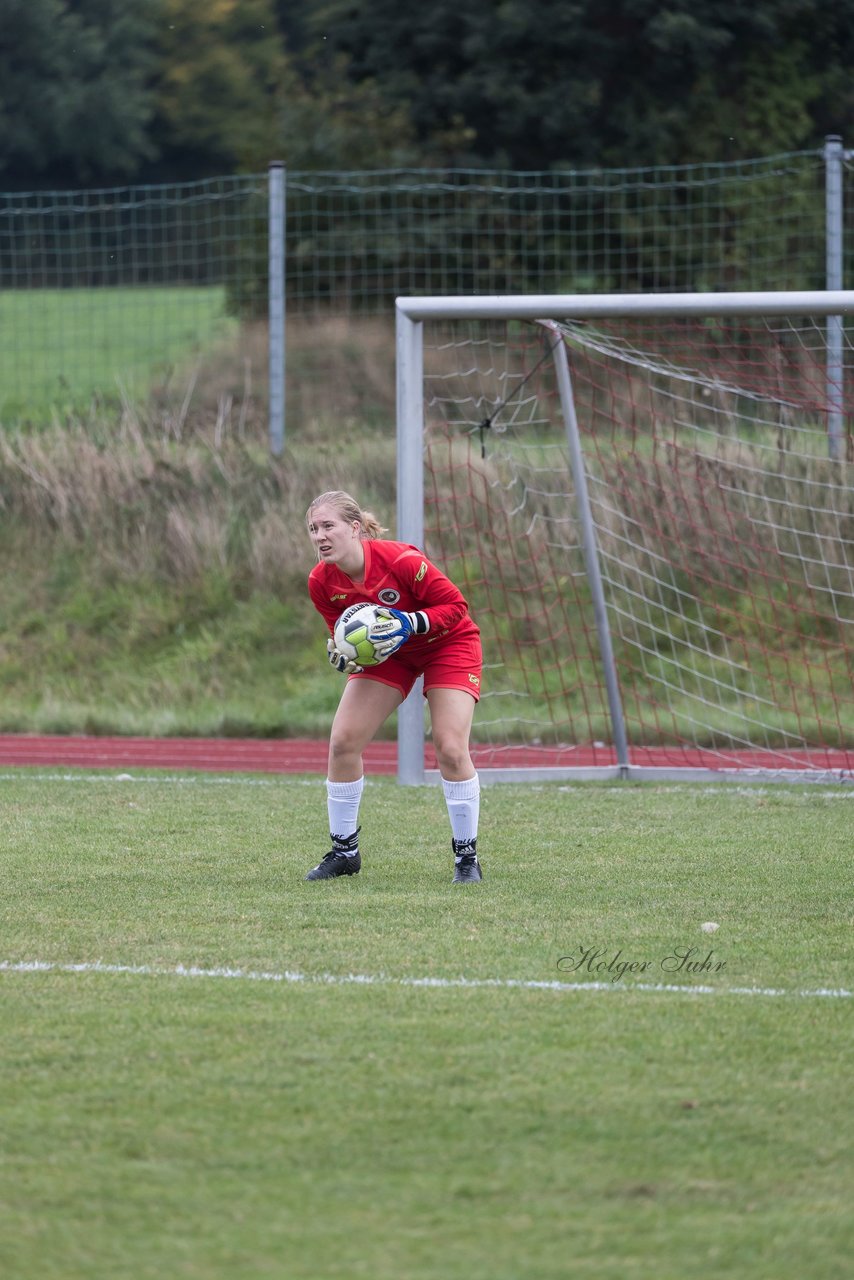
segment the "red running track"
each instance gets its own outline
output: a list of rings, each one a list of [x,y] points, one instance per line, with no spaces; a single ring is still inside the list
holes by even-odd
[[[219,772],[302,773],[326,773],[326,740],[292,739],[228,739],[15,735],[0,735],[0,766],[67,766],[83,768],[152,768]],[[772,751],[711,752],[693,747],[632,748],[631,764],[642,767],[792,770],[822,770],[850,776],[854,771],[854,750]],[[476,767],[608,767],[616,763],[612,748],[583,743],[576,747],[513,747],[497,749],[476,746],[472,752]],[[397,747],[394,741],[372,743],[365,753],[366,772],[376,774],[395,774],[397,765]],[[436,769],[435,756],[427,746],[426,767]]]
[[[327,742],[304,739],[265,740],[259,739],[146,738],[132,737],[0,735],[0,765],[75,766],[85,768],[146,768],[198,770],[215,772],[326,773]],[[396,769],[396,742],[372,744],[366,755],[366,764],[372,773],[393,773]]]

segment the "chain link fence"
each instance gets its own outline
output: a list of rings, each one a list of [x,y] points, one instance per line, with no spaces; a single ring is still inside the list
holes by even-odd
[[[192,183],[92,191],[0,194],[0,316],[5,340],[0,355],[0,419],[6,423],[78,412],[94,402],[143,396],[255,322],[264,328],[268,315],[293,318],[391,316],[398,295],[810,289],[826,287],[832,272],[827,250],[833,240],[833,279],[850,280],[851,156],[830,139],[824,149],[729,163],[549,173],[449,170],[312,173],[280,170]],[[836,191],[835,234],[828,235],[830,187]],[[284,208],[280,226],[270,224],[270,208]]]
[[[825,268],[825,164],[822,152],[804,152],[730,164],[547,173],[404,171],[381,173],[289,173],[287,184],[287,297],[290,310],[384,311],[398,295],[679,291],[683,290],[822,288]]]
[[[0,355],[0,417],[4,422],[33,421],[82,412],[94,402],[146,396],[149,388],[198,353],[232,337],[242,319],[262,313],[267,304],[267,175],[225,178],[195,183],[79,191],[0,194],[0,323],[4,337]]]

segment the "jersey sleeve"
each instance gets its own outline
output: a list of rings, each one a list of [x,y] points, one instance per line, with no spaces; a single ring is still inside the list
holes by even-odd
[[[443,572],[415,548],[403,553],[395,566],[396,577],[410,590],[415,610],[425,615],[430,633],[443,632],[451,629],[458,624],[468,611],[468,604],[458,587]]]
[[[338,615],[335,607],[326,596],[323,585],[313,573],[308,578],[308,589],[310,598],[314,606],[324,619],[329,627],[330,634],[333,634]]]

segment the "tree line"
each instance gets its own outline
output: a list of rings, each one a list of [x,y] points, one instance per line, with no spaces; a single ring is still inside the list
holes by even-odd
[[[850,133],[854,106],[854,0],[540,0],[535,7],[522,0],[370,0],[77,0],[0,0],[0,190],[194,179],[262,168],[279,158],[292,169],[485,168],[544,170],[715,162],[818,147],[826,133]]]

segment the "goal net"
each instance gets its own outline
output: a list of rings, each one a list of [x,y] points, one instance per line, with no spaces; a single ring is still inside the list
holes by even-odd
[[[854,293],[508,299],[400,299],[398,303],[398,536],[419,543],[460,586],[482,631],[485,667],[473,738],[477,769],[504,778],[543,776],[734,776],[746,772],[771,777],[854,778],[854,490],[850,374],[854,356],[842,316],[854,310]],[[435,767],[419,697],[400,711],[400,780],[419,781]]]

